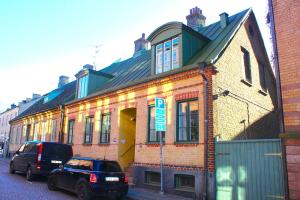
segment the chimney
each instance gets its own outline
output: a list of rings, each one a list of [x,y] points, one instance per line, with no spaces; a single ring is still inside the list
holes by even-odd
[[[220,24],[221,28],[225,28],[228,24],[229,22],[228,18],[228,14],[225,12],[223,13],[222,13],[218,16],[220,16]]]
[[[32,95],[32,99],[35,99],[41,97],[41,96],[42,95],[33,93]]]
[[[59,77],[59,79],[58,88],[59,88],[67,84],[68,82],[69,84],[69,77],[65,76],[63,76],[63,75]]]
[[[143,50],[145,50],[147,46],[147,40],[145,39],[145,35],[146,34],[142,33],[142,37],[138,39],[135,41],[134,40],[135,48],[134,54],[135,54],[140,51]]]
[[[202,13],[202,10],[200,8],[196,7],[191,9],[190,8],[190,13],[187,17],[186,15],[187,22],[187,26],[188,26],[192,28],[196,31],[198,31],[200,28],[205,26],[205,22],[206,18]]]
[[[89,71],[89,69],[93,70],[94,68],[94,66],[89,64],[87,64],[83,66],[83,69],[88,69]]]

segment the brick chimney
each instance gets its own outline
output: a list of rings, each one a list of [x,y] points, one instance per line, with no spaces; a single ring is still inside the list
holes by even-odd
[[[146,34],[142,33],[142,37],[138,39],[135,41],[134,40],[135,48],[134,54],[135,54],[140,51],[143,50],[145,50],[147,47],[147,40],[145,39],[145,35]]]
[[[63,76],[63,75],[59,77],[59,79],[58,88],[59,88],[67,84],[68,82],[69,84],[69,77],[65,76]]]
[[[229,22],[228,18],[228,14],[225,12],[223,13],[222,13],[218,16],[220,16],[220,24],[221,28],[225,28],[228,24]]]
[[[187,26],[191,27],[192,28],[197,31],[200,29],[200,28],[205,26],[205,23],[206,17],[202,14],[202,10],[200,8],[196,7],[191,9],[190,8],[190,13],[187,17],[186,15],[187,22]]]

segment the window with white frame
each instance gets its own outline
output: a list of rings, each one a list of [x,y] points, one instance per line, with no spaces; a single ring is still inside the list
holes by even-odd
[[[47,127],[47,122],[45,121],[43,122],[42,123],[42,128],[41,141],[46,141]]]
[[[99,143],[109,143],[110,139],[109,141],[110,136],[111,124],[111,113],[104,113],[102,114],[101,115],[101,123],[100,134]]]
[[[83,97],[87,96],[88,81],[88,77],[86,74],[84,77],[83,75],[80,79],[79,77],[78,84],[77,97],[79,98],[83,98]]]
[[[179,37],[175,37],[164,42],[157,44],[155,48],[155,73],[158,74],[164,72],[171,71],[169,70],[175,69],[179,67]]]
[[[51,125],[51,141],[54,142],[56,141],[56,135],[57,121],[54,119],[53,118]]]
[[[39,123],[35,123],[34,126],[34,135],[33,140],[38,140],[39,128]]]

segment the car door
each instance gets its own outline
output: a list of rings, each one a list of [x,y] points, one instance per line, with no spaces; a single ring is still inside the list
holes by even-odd
[[[67,190],[74,191],[74,183],[72,182],[77,181],[72,178],[78,167],[79,161],[78,159],[70,159],[64,166],[62,170],[59,172],[58,179],[58,183],[59,187],[63,188]]]
[[[21,171],[22,167],[21,168],[22,162],[21,163],[22,158],[22,155],[24,151],[24,149],[26,145],[27,144],[23,144],[19,149],[14,156],[12,160],[13,160],[15,170],[20,171]]]

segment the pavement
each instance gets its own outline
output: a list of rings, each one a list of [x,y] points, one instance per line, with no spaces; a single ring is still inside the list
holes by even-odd
[[[24,174],[8,174],[8,167],[10,159],[0,157],[0,200],[54,200],[73,200],[77,199],[76,195],[72,193],[61,190],[56,191],[52,191],[48,190],[47,185],[47,178],[42,178],[44,177],[37,178],[32,182],[26,181]],[[191,200],[190,198],[186,198],[179,196],[168,194],[163,194],[163,195],[156,191],[151,190],[142,188],[134,187],[135,188],[130,188],[126,199],[129,200],[187,200]],[[98,198],[103,200],[108,198]]]

